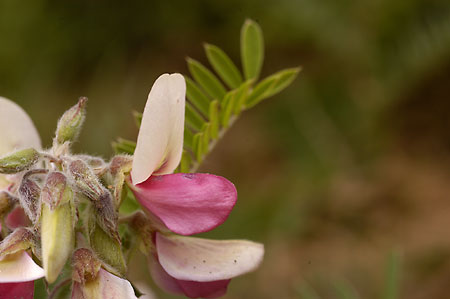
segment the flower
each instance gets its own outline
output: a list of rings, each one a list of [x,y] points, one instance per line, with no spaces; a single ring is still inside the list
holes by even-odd
[[[223,177],[207,174],[171,174],[179,164],[183,147],[184,115],[186,86],[183,76],[179,74],[163,74],[155,82],[149,94],[143,115],[132,166],[131,177],[133,184],[132,189],[137,199],[146,210],[160,219],[170,231],[183,235],[190,235],[208,231],[223,223],[236,203],[237,193],[234,185]]]
[[[35,263],[25,250],[21,250],[12,254],[0,255],[0,298],[33,298],[34,290],[34,280],[38,279],[44,276],[44,270]],[[13,102],[0,96],[0,128],[0,157],[12,151],[30,147],[41,149],[41,142],[35,126],[25,111]],[[6,175],[0,174],[0,191],[8,190],[10,188],[16,188],[15,184],[19,181],[17,175]],[[14,214],[10,213],[8,218],[7,224],[11,223],[15,226],[19,226],[25,218],[22,211],[19,207],[13,210]]]
[[[72,299],[102,298],[119,299],[132,299],[137,298],[131,285],[128,281],[112,274],[102,268],[99,271],[95,280],[82,284],[75,281],[72,292]]]
[[[16,253],[7,255],[0,260],[0,298],[33,298],[34,290],[34,280],[44,277],[44,270],[36,264],[28,254],[23,250]]]
[[[216,298],[224,295],[231,278],[247,273],[256,269],[263,260],[264,248],[262,244],[244,240],[213,240],[156,233],[156,248],[157,256],[149,261],[152,275],[158,285],[167,291],[185,295],[191,298]]]
[[[209,174],[197,173],[185,174],[181,173],[171,174],[180,162],[183,145],[184,113],[186,85],[183,77],[179,74],[163,74],[155,82],[150,92],[143,114],[131,171],[132,191],[148,215],[148,229],[143,225],[142,215],[136,214],[139,219],[134,226],[140,233],[147,245],[149,265],[153,279],[159,286],[169,292],[185,295],[192,298],[214,298],[224,295],[231,278],[252,271],[258,267],[263,258],[264,248],[262,244],[243,240],[219,241],[184,236],[205,232],[215,228],[226,220],[237,200],[237,192],[233,184],[225,178]]]
[[[111,273],[101,268],[101,263],[88,248],[79,248],[74,253],[72,258],[73,264],[73,276],[72,299],[108,298],[109,299],[137,299],[130,282]]]
[[[74,253],[72,257],[73,268],[72,281],[73,279],[72,294],[72,299],[106,298],[115,299],[137,299],[132,286],[129,281],[110,273],[101,267],[102,263],[95,257],[91,250],[84,248],[79,248]]]

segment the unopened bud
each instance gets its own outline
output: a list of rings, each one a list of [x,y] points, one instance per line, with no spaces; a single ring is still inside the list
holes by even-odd
[[[94,223],[90,233],[90,243],[92,247],[97,254],[100,259],[102,260],[109,271],[117,275],[121,276],[125,275],[126,271],[126,267],[124,258],[122,252],[120,243],[114,238],[110,237],[98,224]]]
[[[85,155],[76,155],[76,158],[78,158],[84,161],[90,166],[95,169],[102,168],[106,165],[106,163],[102,158],[93,156]]]
[[[109,191],[105,190],[105,192],[97,201],[93,201],[93,205],[95,209],[96,217],[98,225],[110,236],[116,240],[120,245],[120,237],[119,237],[117,224],[118,222],[118,214],[116,211],[114,203],[111,195]]]
[[[152,238],[154,233],[156,229],[152,224],[151,220],[141,211],[138,211],[133,214],[130,219],[129,224],[132,229],[139,235],[141,241],[140,246],[141,251],[146,253],[151,252],[154,247]]]
[[[40,154],[36,150],[32,148],[20,150],[11,154],[0,159],[0,173],[7,174],[12,174],[20,172],[30,168],[32,166],[39,160]]]
[[[87,163],[82,160],[74,160],[69,163],[69,173],[71,177],[75,183],[79,191],[94,201],[99,199],[105,191],[105,188],[101,184],[96,176]]]
[[[46,280],[50,283],[54,282],[63,268],[73,249],[74,245],[74,212],[72,207],[73,201],[73,192],[69,186],[65,185],[64,190],[54,193],[63,197],[58,200],[47,199],[47,201],[60,203],[55,205],[53,209],[47,204],[42,204],[41,229],[41,237],[43,264]],[[50,196],[52,192],[47,192],[45,196]],[[59,188],[62,186],[60,182],[56,184]]]
[[[77,137],[80,131],[85,118],[85,109],[87,98],[85,97],[81,97],[76,105],[72,107],[63,114],[58,123],[55,140],[59,144],[69,141],[69,142],[74,141]]]
[[[123,188],[125,180],[125,174],[131,172],[132,162],[132,156],[115,156],[111,161],[109,167],[109,172],[111,179],[111,183],[113,187],[113,191],[114,201],[116,207],[120,206],[122,199]]]
[[[66,192],[70,192],[70,188],[66,188],[67,186],[67,180],[64,174],[60,172],[51,172],[47,177],[46,182],[42,190],[41,198],[42,202],[48,204],[51,210],[52,210],[60,204],[64,204],[68,202],[66,201],[72,198],[69,196],[65,196]]]
[[[30,175],[28,173],[23,176],[21,184],[19,188],[19,200],[22,207],[26,214],[34,225],[39,218],[41,206],[40,202],[40,198],[41,190],[39,186],[35,181],[31,179]]]
[[[34,235],[32,231],[23,227],[21,227],[16,229],[3,240],[1,241],[0,246],[0,259],[7,255],[13,254],[20,251],[29,249],[33,243]]]
[[[73,273],[72,274],[72,279],[76,282],[83,284],[95,280],[99,271],[101,267],[101,262],[95,257],[93,252],[86,248],[79,248],[73,253],[72,260]]]

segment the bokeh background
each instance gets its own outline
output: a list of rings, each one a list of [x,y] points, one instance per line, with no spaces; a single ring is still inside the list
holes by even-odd
[[[233,280],[226,298],[409,298],[449,298],[450,274],[450,8],[449,0],[242,0],[106,1],[0,0],[0,95],[16,100],[31,116],[48,147],[59,116],[81,96],[89,97],[88,118],[75,150],[108,157],[112,155],[111,141],[119,136],[134,140],[137,134],[131,111],[141,111],[153,81],[163,72],[188,72],[184,57],[189,56],[208,64],[201,45],[205,41],[220,46],[239,65],[239,30],[247,16],[257,21],[265,34],[266,55],[263,77],[283,68],[302,65],[303,70],[297,80],[285,91],[245,113],[206,160],[200,170],[225,176],[237,185],[239,201],[227,223],[205,236],[219,239],[244,238],[263,242],[266,246],[265,261],[257,272]],[[160,298],[173,298],[162,293],[154,288]]]

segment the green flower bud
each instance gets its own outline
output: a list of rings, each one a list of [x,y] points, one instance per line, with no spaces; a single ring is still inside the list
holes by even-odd
[[[64,196],[66,192],[67,182],[65,175],[59,172],[51,172],[47,177],[46,182],[44,186],[42,191],[41,198],[42,202],[48,204],[51,210],[52,210],[60,204],[64,204],[68,202],[66,201],[72,199],[68,196]]]
[[[36,150],[32,148],[27,148],[29,149],[20,150],[13,153],[0,159],[0,173],[7,174],[12,174],[20,172],[30,168],[32,166],[39,160],[40,154]]]
[[[117,224],[118,222],[118,214],[115,207],[112,197],[109,191],[105,190],[105,193],[97,200],[93,202],[93,206],[95,210],[96,217],[98,225],[111,237],[114,238],[120,245],[120,237],[119,237]]]
[[[125,180],[125,174],[131,172],[132,162],[132,156],[115,156],[111,161],[109,167],[109,171],[111,186],[113,190],[113,195],[116,208],[119,207],[122,200],[122,192]]]
[[[101,262],[97,259],[92,251],[86,248],[78,248],[74,253],[72,257],[72,267],[73,271],[72,276],[73,281],[83,284],[95,280],[99,271],[101,267]]]
[[[28,172],[23,176],[21,184],[19,188],[19,200],[21,205],[29,219],[30,219],[34,225],[39,219],[41,211],[41,203],[40,199],[41,189],[39,186],[31,177],[35,173],[33,170]]]
[[[41,237],[43,264],[46,280],[50,283],[55,281],[73,250],[74,246],[74,209],[72,208],[73,202],[73,192],[67,184],[64,184],[61,176],[57,172],[50,174],[44,189],[45,202],[42,206],[41,225]],[[56,186],[57,192],[49,191],[52,185]],[[48,198],[53,195],[62,197],[53,199]],[[53,209],[47,202],[54,203]],[[66,187],[62,188],[63,184]]]
[[[154,233],[157,228],[153,226],[150,220],[142,211],[138,211],[133,214],[129,219],[128,225],[136,232],[140,239],[140,247],[141,251],[146,253],[151,252],[155,249],[153,244],[152,237]]]
[[[58,123],[55,140],[57,144],[62,144],[65,142],[69,142],[74,141],[77,137],[80,131],[85,118],[85,109],[87,98],[85,97],[81,97],[76,105],[72,107],[63,114]]]
[[[34,234],[29,228],[20,227],[16,229],[3,240],[0,243],[0,259],[7,255],[13,254],[21,251],[29,249],[33,243]]]
[[[70,177],[72,178],[79,191],[83,194],[88,197],[92,200],[97,200],[107,191],[100,182],[92,170],[87,163],[82,160],[75,160],[70,162],[68,168]]]
[[[94,222],[90,235],[90,243],[97,255],[102,261],[110,272],[115,274],[119,276],[124,276],[126,272],[126,267],[124,258],[121,250],[121,246],[119,242],[115,239],[109,236],[99,225]]]

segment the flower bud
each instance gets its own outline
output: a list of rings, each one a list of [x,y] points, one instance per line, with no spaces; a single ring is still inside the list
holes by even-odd
[[[153,236],[157,229],[152,223],[150,219],[142,211],[138,211],[133,214],[130,219],[129,224],[132,229],[139,235],[141,241],[140,246],[141,251],[145,253],[151,252],[154,248],[153,243]]]
[[[69,174],[75,183],[79,191],[92,200],[97,200],[107,191],[101,184],[89,166],[82,160],[74,160],[69,163]]]
[[[101,262],[95,257],[93,252],[86,248],[79,248],[73,253],[72,260],[72,269],[73,267],[72,279],[76,282],[83,284],[95,280],[99,271],[101,267]]]
[[[32,148],[20,150],[11,154],[0,159],[0,173],[7,174],[12,174],[20,172],[25,170],[29,168],[35,164],[39,160],[40,154],[36,150]]]
[[[115,205],[116,207],[120,206],[122,199],[122,192],[125,180],[125,174],[131,172],[132,162],[132,156],[115,156],[111,161],[109,167],[109,173],[111,177],[111,183],[113,186],[113,194]]]
[[[45,202],[42,206],[41,226],[42,254],[46,280],[50,283],[55,281],[70,255],[74,246],[74,230],[73,226],[74,220],[74,209],[72,208],[73,200],[73,192],[69,186],[64,182],[65,178],[58,173],[52,173],[47,180],[44,193]],[[56,192],[50,191],[51,186],[55,186]],[[50,198],[52,195],[61,198]]]
[[[55,140],[57,144],[62,144],[65,142],[70,142],[75,140],[81,130],[82,125],[84,121],[85,115],[85,109],[87,98],[85,97],[81,97],[76,105],[72,107],[63,114],[58,123]]]
[[[40,198],[41,190],[39,186],[35,181],[30,178],[32,172],[28,172],[23,176],[21,184],[19,188],[19,200],[22,207],[28,217],[34,225],[38,220],[40,215],[41,209]]]
[[[122,276],[126,273],[126,267],[124,258],[121,249],[120,243],[114,238],[110,236],[96,223],[92,223],[92,227],[90,235],[90,243],[92,247],[97,254],[100,259],[102,260],[109,271],[117,275]]]
[[[67,180],[64,174],[57,172],[51,172],[47,177],[46,182],[42,190],[41,198],[42,202],[46,203],[50,208],[52,210],[60,204],[68,203],[66,202],[72,198],[64,195],[66,191]]]
[[[115,209],[114,203],[111,195],[109,191],[105,190],[105,193],[97,200],[92,202],[95,209],[96,217],[98,225],[111,237],[114,238],[120,245],[120,238],[118,233],[118,229],[117,225],[118,221],[118,214]]]
[[[29,249],[33,243],[34,233],[27,228],[21,227],[16,229],[3,240],[1,241],[0,246],[0,260],[5,256]]]

